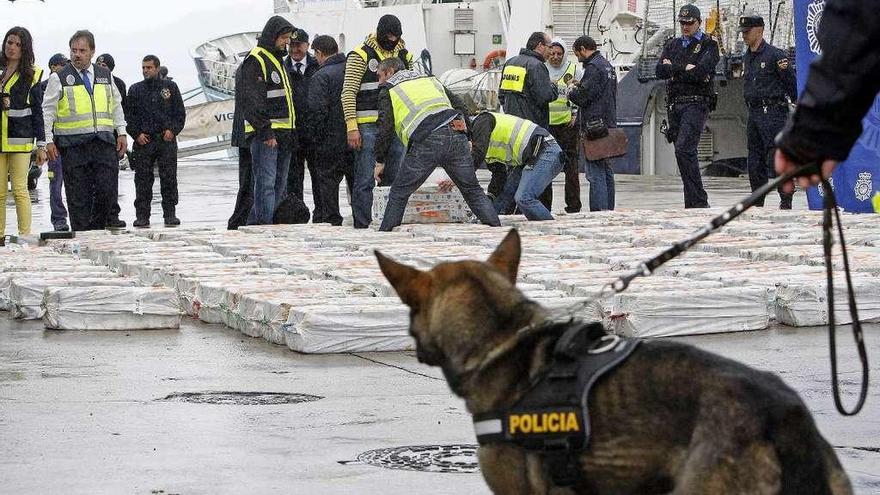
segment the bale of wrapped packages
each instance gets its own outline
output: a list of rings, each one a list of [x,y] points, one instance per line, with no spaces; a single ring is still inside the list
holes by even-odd
[[[84,278],[66,276],[54,277],[40,277],[40,274],[34,274],[30,276],[17,278],[12,281],[9,288],[9,299],[13,317],[20,319],[38,319],[42,317],[44,312],[42,305],[45,289],[50,288],[73,287],[130,287],[138,285],[136,281],[131,279],[112,276],[108,273],[106,277]]]
[[[761,330],[768,327],[770,317],[767,305],[766,290],[760,288],[739,287],[707,289],[694,291],[625,292],[614,296],[609,325],[614,333],[632,337],[662,337]]]
[[[10,299],[9,290],[13,281],[18,279],[39,277],[42,278],[60,278],[65,277],[74,278],[108,278],[116,275],[111,272],[103,268],[89,265],[89,269],[85,270],[67,271],[42,271],[36,272],[28,271],[6,272],[0,273],[0,310],[7,311],[12,310],[12,303]]]
[[[448,192],[440,192],[437,186],[423,185],[410,196],[407,202],[402,223],[407,224],[444,223],[470,223],[474,217],[457,187]],[[388,205],[390,189],[389,187],[378,187],[374,189],[373,211],[373,222],[377,224],[381,223]]]
[[[67,287],[47,289],[44,294],[44,304],[45,310],[44,321],[46,328],[64,330],[132,330],[177,329],[180,324],[180,310],[175,292],[165,288],[122,287]]]
[[[288,320],[282,329],[287,347],[300,353],[333,353],[387,351],[410,351],[415,349],[415,344],[408,332],[410,309],[395,298],[377,298],[378,304],[350,307],[328,304],[299,308],[290,310]]]
[[[230,269],[215,270],[209,269],[190,274],[178,274],[174,276],[175,282],[174,286],[165,285],[176,290],[182,307],[188,315],[197,317],[198,307],[193,305],[196,295],[196,291],[200,283],[212,281],[228,281],[232,284],[246,282],[268,276],[286,275],[285,271],[280,269],[256,267],[258,268]],[[300,276],[293,279],[302,279]]]
[[[783,324],[797,327],[827,325],[829,321],[828,314],[827,283],[824,274],[814,274],[812,280],[802,279],[782,282],[776,289],[776,320]],[[852,281],[857,303],[859,320],[863,322],[880,322],[880,279],[868,276],[855,276]],[[834,301],[835,323],[840,324],[849,324],[853,322],[849,311],[847,290],[841,273],[835,276],[834,291]]]

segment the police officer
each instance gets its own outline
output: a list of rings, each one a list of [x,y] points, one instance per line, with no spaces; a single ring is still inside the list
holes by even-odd
[[[771,159],[775,138],[784,126],[788,115],[788,105],[797,99],[796,79],[794,69],[786,55],[782,50],[767,43],[764,39],[764,18],[754,15],[740,17],[739,26],[744,41],[748,48],[744,56],[744,99],[749,111],[747,126],[748,150],[748,172],[752,191],[757,190],[768,182],[768,177],[775,176]],[[792,209],[792,195],[780,191],[780,209]],[[763,207],[763,198],[755,205]]]
[[[701,30],[701,13],[695,5],[688,4],[681,7],[678,17],[682,36],[667,42],[656,67],[656,74],[659,79],[669,80],[667,87],[667,102],[669,106],[667,140],[674,144],[677,164],[683,181],[685,208],[709,208],[708,198],[701,179],[697,151],[698,143],[709,114],[715,103],[714,78],[716,67],[720,59],[718,44],[711,37]]]
[[[62,195],[63,179],[63,169],[61,159],[59,158],[48,163],[48,176],[50,183],[50,204],[51,214],[50,218],[55,231],[68,231],[69,227],[67,223],[67,219],[68,213],[64,203]],[[50,58],[49,63],[50,73],[57,73],[67,65],[69,61],[62,53],[56,53]],[[40,91],[44,94],[48,83],[48,78],[40,83]]]
[[[285,197],[291,152],[294,147],[295,112],[292,100],[292,91],[288,75],[282,64],[294,26],[281,16],[273,16],[266,23],[255,47],[242,63],[240,77],[236,79],[236,93],[242,92],[241,106],[245,123],[245,134],[251,153],[254,188],[254,203],[247,224],[270,224],[274,222],[275,210]]]
[[[390,231],[401,223],[409,196],[420,187],[437,166],[442,167],[460,190],[471,211],[485,224],[500,227],[500,222],[491,203],[479,184],[469,150],[466,123],[464,119],[465,106],[447,90],[435,77],[404,69],[403,62],[395,58],[383,60],[379,67],[380,80],[378,134],[375,150],[377,162],[375,168],[377,179],[382,173],[387,152],[395,134],[408,150],[389,192],[388,204],[380,227],[380,231]]]
[[[302,29],[296,29],[292,35],[289,47],[289,54],[284,61],[285,68],[288,72],[292,88],[292,95],[294,107],[296,111],[297,145],[292,154],[287,186],[287,194],[294,194],[303,200],[304,174],[307,165],[311,179],[313,200],[315,205],[314,213],[323,212],[316,162],[314,139],[310,132],[311,126],[307,124],[311,116],[308,108],[310,83],[313,75],[319,68],[318,62],[309,52],[309,34]]]
[[[385,59],[393,57],[399,58],[408,69],[412,67],[412,56],[405,47],[400,20],[394,15],[386,14],[379,19],[375,34],[371,34],[365,42],[349,53],[346,60],[345,77],[341,96],[346,125],[348,146],[356,152],[354,167],[354,188],[351,201],[355,228],[367,228],[372,220],[375,157],[374,148],[377,132],[379,79],[378,64]],[[382,184],[392,183],[404,153],[403,145],[399,141],[391,145],[388,157],[385,162],[386,167]]]
[[[550,104],[558,98],[558,87],[550,80],[549,72],[545,64],[547,52],[551,44],[551,38],[544,32],[533,32],[528,39],[525,48],[521,49],[519,55],[513,57],[506,62],[503,68],[499,90],[499,100],[505,113],[531,121],[546,130],[550,125]],[[494,164],[492,170],[494,185],[490,183],[490,194],[498,196],[497,183],[506,184],[507,171]],[[552,207],[552,186],[541,194],[541,201],[548,210]]]
[[[874,102],[880,88],[880,54],[877,41],[880,37],[880,9],[875,2],[860,0],[829,0],[825,6],[818,35],[823,54],[811,64],[806,85],[799,101],[797,109],[777,141],[776,168],[777,173],[785,173],[806,164],[821,164],[821,175],[829,177],[838,163],[845,159],[862,132],[861,121]],[[819,175],[798,179],[802,187],[819,183]],[[788,192],[793,191],[793,183],[785,185]]]
[[[48,158],[53,161],[60,155],[64,164],[65,186],[71,226],[74,231],[105,229],[112,202],[112,182],[118,173],[118,159],[127,150],[126,127],[119,90],[113,83],[110,70],[90,64],[95,51],[94,35],[84,30],[75,33],[70,40],[71,62],[59,72],[51,75],[44,95],[43,110]]]
[[[547,66],[550,78],[557,86],[558,96],[549,106],[550,122],[549,131],[556,139],[565,154],[565,211],[569,213],[575,213],[581,210],[578,152],[577,107],[570,102],[568,96],[568,83],[573,80],[579,81],[583,76],[583,68],[575,62],[566,60],[566,51],[562,40],[554,39],[547,52]]]
[[[135,138],[132,154],[132,167],[135,172],[136,197],[134,203],[137,218],[132,226],[140,228],[149,227],[154,177],[153,167],[158,167],[160,182],[164,223],[167,226],[178,226],[180,222],[176,215],[176,206],[178,202],[177,173],[177,146],[176,137],[182,130],[185,124],[186,114],[183,101],[176,83],[159,77],[160,60],[154,55],[146,55],[142,62],[143,81],[133,84],[129,92],[128,133]]]
[[[116,173],[116,178],[112,181],[113,187],[110,193],[113,200],[108,218],[108,228],[122,229],[126,227],[126,222],[119,218],[121,210],[118,199],[118,167]],[[124,115],[128,121],[128,116],[125,112],[127,111],[127,96],[126,83],[120,78],[113,74],[113,81],[122,97],[121,103]],[[112,73],[115,68],[115,60],[110,53],[105,53],[98,56],[95,61],[96,65],[107,69]]]

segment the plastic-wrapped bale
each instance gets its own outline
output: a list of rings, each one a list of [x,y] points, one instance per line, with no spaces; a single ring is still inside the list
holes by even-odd
[[[243,293],[266,292],[284,290],[287,286],[302,280],[290,275],[273,275],[256,277],[246,282],[237,277],[204,280],[198,283],[192,303],[193,316],[206,323],[220,324],[224,322],[224,314],[226,310],[224,302],[228,290]]]
[[[423,186],[411,195],[407,202],[402,223],[407,224],[446,223],[470,223],[474,217],[467,205],[461,193],[456,187],[445,193],[438,190],[437,186]],[[389,187],[378,187],[374,189],[373,216],[373,223],[381,223],[388,205],[390,189]]]
[[[880,247],[854,246],[848,246],[847,253],[848,251],[849,265],[852,272],[866,272],[875,275],[880,275]],[[835,270],[844,270],[844,265],[842,256],[836,254],[832,261],[832,265]],[[805,261],[807,264],[824,266],[825,262],[824,257],[811,258]]]
[[[47,289],[44,295],[45,316],[44,321],[46,328],[64,330],[132,330],[177,329],[180,324],[180,310],[175,292],[165,288],[121,287],[66,287]]]
[[[280,269],[259,267],[261,268],[247,268],[239,270],[225,270],[219,271],[207,270],[192,274],[180,274],[176,276],[176,282],[174,286],[180,300],[181,306],[188,315],[198,317],[198,309],[200,305],[193,306],[199,284],[214,281],[227,281],[231,284],[245,282],[270,276],[285,275],[285,271]],[[301,280],[305,278],[293,276],[293,280]]]
[[[344,296],[337,294],[323,295],[319,297],[304,297],[301,292],[277,292],[246,294],[241,297],[235,312],[230,318],[231,327],[239,330],[243,333],[252,337],[261,337],[271,343],[282,345],[286,344],[282,328],[288,320],[291,308],[300,309],[312,306],[332,304],[341,307],[355,307],[375,304],[384,300],[391,304],[399,304],[399,300],[395,302],[395,298],[358,297]]]
[[[388,351],[410,351],[415,349],[415,344],[408,332],[410,309],[395,298],[377,298],[378,305],[348,307],[331,304],[314,306],[290,310],[288,320],[282,329],[287,347],[300,353],[334,353]]]
[[[29,278],[75,277],[80,278],[107,278],[115,275],[107,270],[97,266],[87,265],[91,268],[87,270],[68,271],[8,272],[0,273],[0,310],[8,311],[12,309],[12,303],[9,292],[12,282],[18,279]]]
[[[299,293],[300,297],[312,299],[316,301],[353,297],[373,297],[377,294],[372,287],[362,284],[349,284],[326,280],[308,280],[284,285],[281,289],[287,292]],[[239,289],[231,288],[224,291],[223,298],[220,304],[222,323],[230,327],[235,328],[234,320],[238,318],[237,312],[241,298],[248,294],[255,294],[278,291],[279,287],[275,286],[267,290],[260,288],[243,288]]]
[[[112,274],[108,273],[106,277],[96,278],[76,278],[65,276],[61,277],[45,278],[21,277],[12,281],[9,290],[9,295],[13,317],[20,319],[38,319],[42,317],[44,312],[42,305],[44,297],[44,291],[49,288],[74,287],[130,287],[138,285],[135,280],[119,277],[107,278]]]
[[[783,324],[798,327],[828,325],[827,283],[823,275],[818,274],[814,280],[804,280],[790,281],[780,284],[776,290],[776,320]],[[880,322],[880,278],[864,276],[853,278],[853,287],[856,297],[859,319],[863,322]],[[846,286],[841,276],[836,276],[834,286],[834,301],[835,323],[840,324],[851,324],[852,320],[849,310]]]
[[[111,257],[120,255],[125,256],[131,256],[137,254],[147,254],[155,251],[159,249],[184,249],[188,248],[186,243],[181,241],[176,242],[154,243],[146,243],[136,246],[131,246],[130,244],[122,245],[110,245],[103,247],[90,248],[87,256],[97,264],[106,266],[109,265]]]
[[[180,263],[172,261],[161,263],[143,265],[138,268],[135,276],[143,285],[152,286],[164,286],[173,287],[177,277],[183,274],[201,273],[205,271],[231,269],[240,265],[244,268],[257,268],[257,263],[240,263],[231,258],[207,259]]]
[[[617,334],[634,337],[662,337],[761,330],[768,327],[770,318],[766,298],[766,290],[759,288],[719,288],[694,291],[673,291],[624,293],[614,296],[609,327]]]
[[[184,253],[177,255],[136,255],[124,258],[111,259],[110,268],[123,276],[136,276],[142,266],[151,265],[155,265],[158,263],[167,263],[172,257],[177,264],[188,262],[213,263],[228,263],[227,258],[213,252],[196,252],[194,253]]]

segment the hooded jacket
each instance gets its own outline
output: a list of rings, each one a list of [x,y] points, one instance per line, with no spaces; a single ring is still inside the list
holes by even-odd
[[[250,56],[245,59],[240,68],[240,78],[236,78],[236,100],[242,104],[236,106],[241,110],[242,116],[255,130],[253,136],[262,141],[266,141],[274,138],[287,144],[291,138],[291,132],[286,130],[271,129],[271,121],[266,112],[266,85],[260,64],[254,57]],[[293,32],[294,26],[284,18],[280,16],[273,16],[267,22],[258,39],[258,46],[272,53],[281,65],[286,52],[275,48],[275,40],[284,33]]]

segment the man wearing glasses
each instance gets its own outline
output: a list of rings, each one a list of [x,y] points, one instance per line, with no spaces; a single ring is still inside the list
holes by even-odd
[[[698,161],[697,148],[704,126],[715,103],[714,77],[716,67],[720,59],[718,43],[701,30],[701,13],[695,5],[688,4],[681,7],[678,17],[682,36],[671,40],[666,44],[656,67],[656,74],[659,79],[668,80],[667,92],[668,116],[669,125],[666,136],[668,141],[674,144],[677,163],[683,183],[685,208],[709,208],[708,197],[702,183]]]

